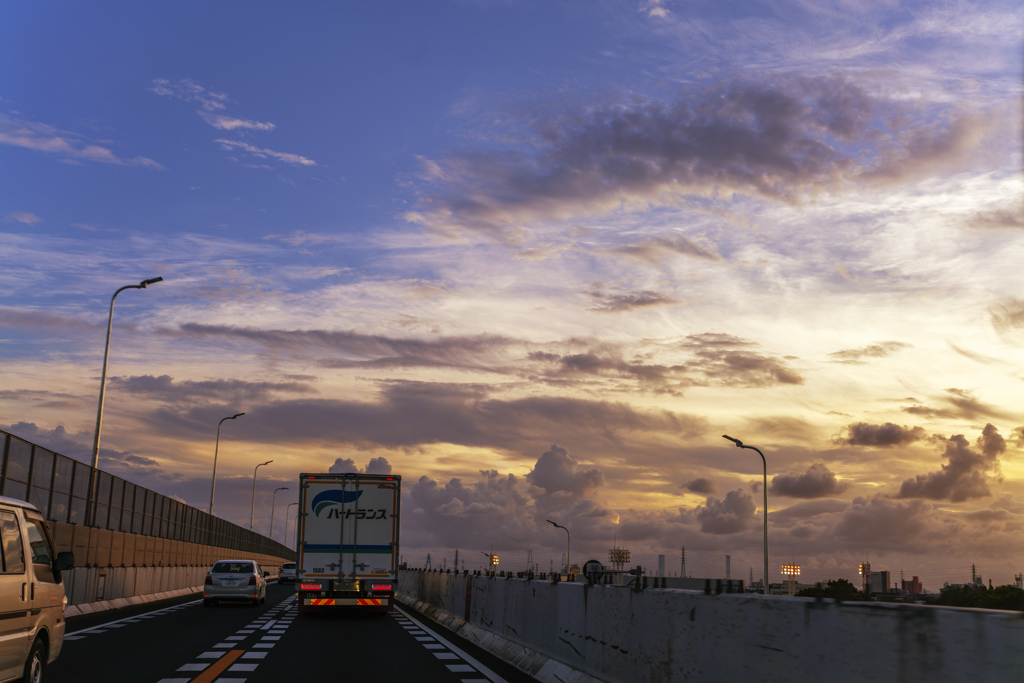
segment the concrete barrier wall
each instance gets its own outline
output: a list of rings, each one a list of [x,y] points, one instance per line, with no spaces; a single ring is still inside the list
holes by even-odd
[[[399,593],[407,600],[448,616],[448,625],[482,646],[526,663],[520,667],[541,680],[556,680],[543,674],[542,657],[515,654],[527,649],[601,681],[632,683],[642,682],[752,680],[768,682],[819,681],[861,683],[865,680],[938,683],[971,680],[1018,682],[1024,680],[1024,613],[879,603],[839,603],[809,599],[733,594],[711,595],[689,591],[656,588],[637,593],[629,588],[411,571],[400,572]],[[466,586],[470,585],[468,617],[466,621]]]
[[[83,605],[139,596],[147,596],[181,590],[201,588],[207,572],[217,560],[233,558],[255,559],[274,579],[281,564],[292,559],[269,555],[246,553],[238,550],[56,522],[50,522],[50,528],[58,551],[72,551],[75,557],[75,568],[62,573],[69,605]]]

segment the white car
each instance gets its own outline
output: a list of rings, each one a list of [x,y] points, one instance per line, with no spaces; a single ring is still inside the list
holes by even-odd
[[[278,583],[281,584],[285,582],[290,582],[294,583],[296,580],[296,562],[287,562],[282,564],[279,570]]]
[[[266,578],[270,573],[264,571],[256,561],[247,559],[243,560],[222,560],[217,562],[206,576],[203,595],[203,607],[211,607],[215,601],[245,601],[257,605],[266,602],[267,585]]]

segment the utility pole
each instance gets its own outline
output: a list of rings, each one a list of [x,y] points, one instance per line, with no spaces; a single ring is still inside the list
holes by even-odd
[[[684,545],[681,549],[681,575],[680,573],[681,578],[687,578],[685,563],[685,549]]]
[[[455,554],[454,561],[455,571],[458,572],[459,568],[459,550],[457,549],[455,550]]]
[[[725,577],[727,581],[731,579],[731,556],[727,554],[725,557],[726,559],[726,575]]]

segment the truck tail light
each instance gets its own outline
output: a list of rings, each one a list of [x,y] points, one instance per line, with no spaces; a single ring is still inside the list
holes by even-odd
[[[317,591],[322,590],[322,584],[316,583],[300,583],[300,590],[309,591]]]
[[[371,584],[371,590],[376,591],[388,591],[392,590],[392,584]]]

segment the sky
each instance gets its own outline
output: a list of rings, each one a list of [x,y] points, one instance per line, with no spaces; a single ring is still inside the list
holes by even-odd
[[[721,438],[725,433],[766,455],[771,582],[781,582],[780,564],[801,564],[803,582],[856,577],[859,563],[921,580],[930,592],[978,574],[1000,586],[1024,570],[1024,360],[1022,72],[1024,11],[1017,1],[385,0],[369,3],[8,1],[0,12],[0,428],[85,462],[90,461],[109,308],[115,290],[159,275],[163,282],[118,294],[114,309],[100,467],[206,510],[220,418],[246,413],[221,425],[214,513],[244,526],[254,505],[255,528],[282,540],[299,472],[390,472],[403,477],[402,555],[413,564],[462,560],[475,569],[494,551],[505,570],[558,566],[571,532],[572,561],[606,560],[613,545],[631,550],[633,562],[679,574],[684,547],[689,576],[724,577],[727,554],[733,578],[761,579],[764,475],[759,455]]]

